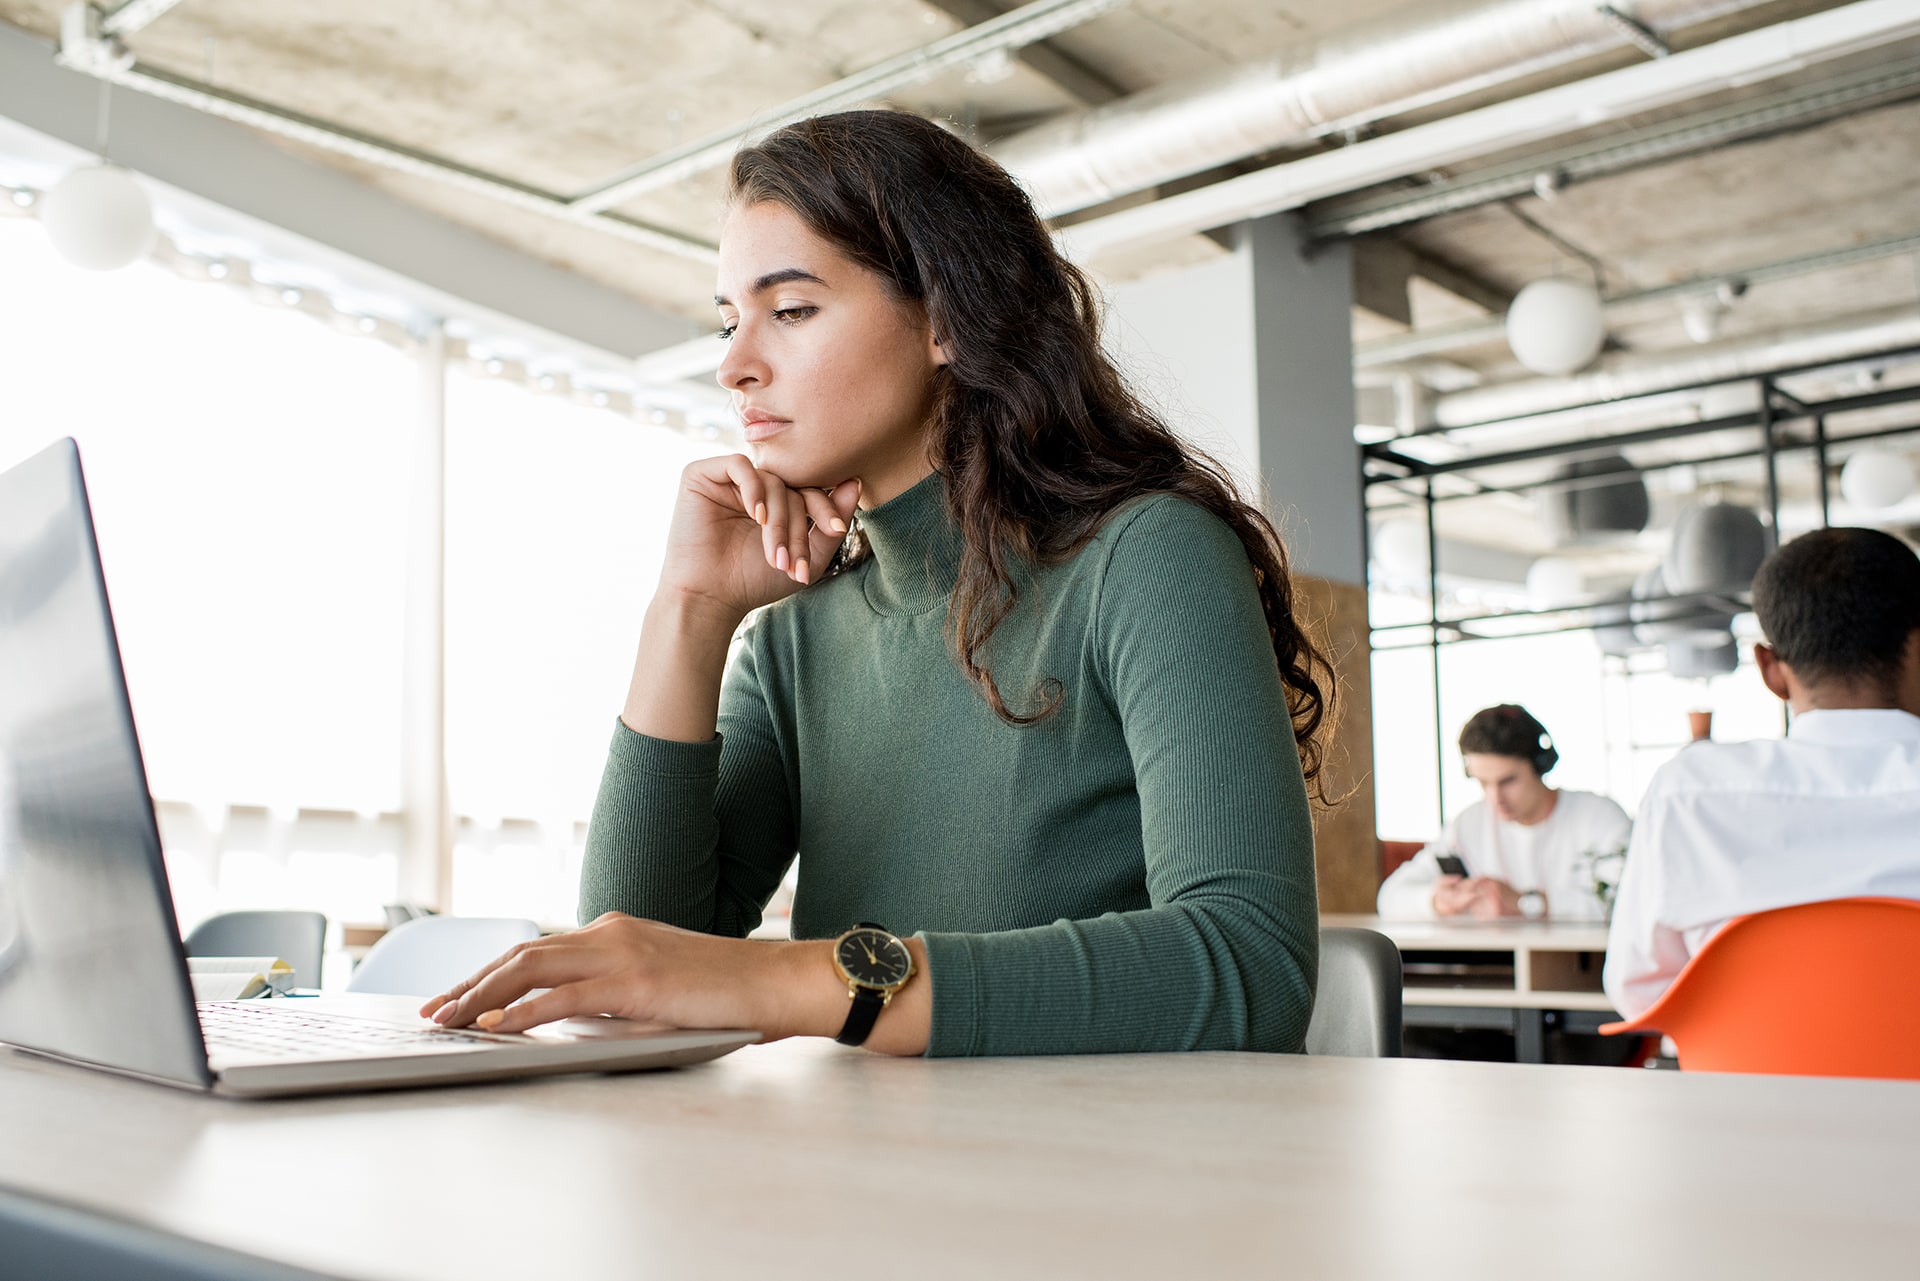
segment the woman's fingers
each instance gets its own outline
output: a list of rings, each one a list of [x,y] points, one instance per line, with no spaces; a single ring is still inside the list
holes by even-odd
[[[812,568],[817,562],[812,559],[810,532],[812,521],[809,514],[807,496],[812,491],[796,490],[790,491],[785,535],[789,561],[786,568],[792,578],[803,586],[810,582]]]
[[[790,489],[778,475],[758,469],[746,455],[732,455],[693,463],[684,474],[707,499],[731,506],[723,497],[728,486],[737,494],[738,510],[759,527],[762,559],[775,571],[803,586],[818,580],[821,571],[849,530],[860,493],[859,481],[850,478],[829,490]]]
[[[457,987],[451,1000],[439,1006],[430,1017],[442,1026],[457,1027],[470,1025],[480,1013],[504,1008],[533,989],[557,987],[577,980],[592,970],[588,960],[590,953],[567,935],[550,940],[544,939],[520,943],[475,978]]]
[[[718,461],[721,465],[723,474],[739,495],[741,510],[751,519],[763,526],[767,524],[766,478],[744,454],[733,454],[717,460],[702,460],[709,462]]]
[[[785,486],[770,477],[766,484],[766,518],[762,531],[762,540],[767,562],[777,570],[786,573],[790,571],[792,563],[788,546],[789,510],[792,503],[792,496]]]
[[[429,999],[418,1012],[424,1017],[433,1017],[439,1010],[457,1001],[514,956],[519,949],[528,945],[523,942],[488,963],[473,975],[450,988],[447,992]]]
[[[802,492],[811,527],[807,535],[809,579],[817,579],[820,569],[826,565],[845,538],[849,529],[848,519],[842,516],[835,507],[828,491],[809,489]]]
[[[511,1006],[486,1010],[475,1018],[475,1025],[488,1032],[515,1033],[543,1024],[566,1018],[604,1013],[616,1003],[620,994],[617,981],[605,978],[590,978],[559,986]]]
[[[856,478],[851,478],[833,487],[827,494],[836,512],[846,524],[850,524],[861,494],[861,482]]]

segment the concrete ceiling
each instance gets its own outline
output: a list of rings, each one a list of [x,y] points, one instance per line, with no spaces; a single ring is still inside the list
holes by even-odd
[[[552,192],[580,192],[684,142],[747,122],[809,91],[1011,9],[1007,0],[586,0],[565,5],[444,0],[342,0],[302,5],[241,0],[184,0],[126,41],[140,63]],[[1413,263],[1402,309],[1356,308],[1354,337],[1362,342],[1495,316],[1520,285],[1552,272],[1596,273],[1609,294],[1631,294],[1684,279],[1920,233],[1920,88],[1787,122],[1758,137],[1574,182],[1549,199],[1524,195],[1398,225],[1361,238],[1361,261],[1384,253]],[[1243,0],[1136,0],[1021,52],[1002,77],[963,68],[891,95],[891,105],[950,120],[986,144],[1036,123],[1196,76],[1216,76],[1393,11],[1421,12],[1406,0],[1249,5]],[[414,176],[275,137],[271,144],[676,318],[689,336],[710,325],[711,265]],[[1720,319],[1728,337],[1920,303],[1920,264],[1911,253],[1755,285]],[[1859,51],[1834,64],[1607,123],[1553,146],[1629,141],[1685,115],[1920,60],[1920,41]],[[715,169],[627,201],[616,212],[699,242],[713,240],[722,203],[723,170]],[[1367,133],[1380,137],[1483,104],[1647,60],[1626,42],[1601,54],[1371,123]],[[1670,299],[1615,309],[1613,344],[1628,353],[1687,349],[1678,303]],[[1419,367],[1442,386],[1501,380],[1518,372],[1498,339],[1457,346]],[[1811,0],[1778,0],[1744,8],[1674,35],[1679,49],[1840,6]],[[1169,269],[1225,252],[1207,236],[1185,235],[1097,263],[1108,281]],[[1094,215],[1340,146],[1334,139],[1295,151],[1260,154],[1087,213]],[[1328,201],[1328,207],[1452,182],[1529,158],[1526,149]],[[61,0],[0,0],[0,22],[49,41],[58,35]],[[120,92],[116,112],[136,111],[139,95]]]
[[[994,0],[710,0],[596,0],[566,4],[337,0],[311,5],[261,4],[254,0],[187,0],[125,42],[142,63],[552,191],[576,192],[676,145],[730,127],[867,66],[963,29],[961,15],[992,14],[1014,6]],[[1405,0],[1357,0],[1341,5],[1246,6],[1227,0],[1140,0],[1052,40],[1045,51],[1090,74],[1077,95],[1021,58],[996,84],[976,83],[961,69],[892,97],[892,104],[975,127],[981,136],[1087,104],[1102,83],[1115,96],[1277,52],[1308,34],[1388,10]],[[510,208],[455,188],[281,142],[405,199],[704,325],[711,320],[711,267]],[[705,241],[716,236],[725,176],[717,169],[621,205],[618,212]],[[0,20],[50,40],[57,38],[62,0],[0,0]]]

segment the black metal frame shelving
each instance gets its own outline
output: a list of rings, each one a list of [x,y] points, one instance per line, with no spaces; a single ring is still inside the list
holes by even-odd
[[[1777,539],[1780,511],[1780,463],[1783,456],[1812,453],[1822,525],[1831,523],[1830,449],[1920,432],[1920,385],[1893,387],[1807,401],[1795,395],[1781,383],[1854,367],[1875,368],[1920,357],[1920,347],[1904,347],[1740,377],[1658,387],[1628,397],[1555,408],[1555,414],[1615,407],[1719,387],[1753,386],[1755,409],[1693,422],[1577,435],[1558,442],[1467,454],[1444,461],[1428,461],[1405,453],[1406,442],[1436,435],[1467,442],[1475,431],[1526,420],[1517,417],[1428,429],[1359,448],[1365,538],[1372,541],[1373,491],[1391,486],[1410,500],[1399,507],[1423,510],[1427,539],[1427,620],[1369,627],[1374,651],[1425,648],[1431,652],[1437,795],[1444,795],[1445,732],[1440,719],[1441,651],[1445,645],[1480,639],[1506,639],[1579,631],[1628,622],[1630,609],[1636,623],[1678,617],[1707,605],[1738,612],[1749,607],[1745,593],[1638,597],[1619,595],[1551,608],[1441,616],[1436,506],[1449,502],[1584,483],[1616,483],[1625,472],[1575,481],[1555,477],[1508,485],[1481,483],[1472,473],[1546,460],[1576,461],[1655,443],[1744,429],[1755,434],[1753,447],[1634,466],[1635,475],[1756,458],[1762,458],[1765,490],[1764,521],[1770,542]],[[1904,404],[1917,405],[1911,422],[1838,435],[1828,432],[1829,419],[1842,414]],[[1436,478],[1452,476],[1471,482],[1462,493],[1435,493]]]

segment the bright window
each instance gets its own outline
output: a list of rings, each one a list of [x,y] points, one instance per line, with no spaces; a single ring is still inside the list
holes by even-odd
[[[466,914],[509,914],[562,923],[573,920],[584,833],[612,733],[628,687],[641,620],[659,576],[678,478],[685,465],[720,448],[672,431],[456,370],[447,379],[447,766],[452,809],[466,819],[456,833],[453,910]]]
[[[322,910],[334,921],[378,921],[400,885],[403,636],[410,467],[422,396],[419,357],[213,284],[189,282],[149,263],[98,275],[62,263],[32,219],[0,218],[0,346],[7,374],[0,402],[0,469],[69,434],[80,441],[130,686],[183,928],[221,909],[296,907]],[[571,921],[586,820],[629,673],[641,615],[657,578],[676,479],[685,463],[719,448],[668,429],[455,369],[447,389],[447,764],[456,820],[453,910]]]

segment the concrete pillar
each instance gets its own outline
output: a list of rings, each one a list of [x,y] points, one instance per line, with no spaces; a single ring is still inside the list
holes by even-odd
[[[1187,438],[1225,464],[1248,495],[1257,495],[1287,541],[1303,612],[1335,666],[1338,700],[1327,755],[1326,792],[1342,802],[1316,814],[1316,845],[1322,910],[1371,912],[1379,879],[1374,817],[1363,508],[1353,427],[1355,415],[1351,346],[1352,259],[1345,243],[1306,250],[1297,219],[1284,213],[1236,227],[1228,254],[1189,268],[1109,289],[1109,346],[1141,390]]]

